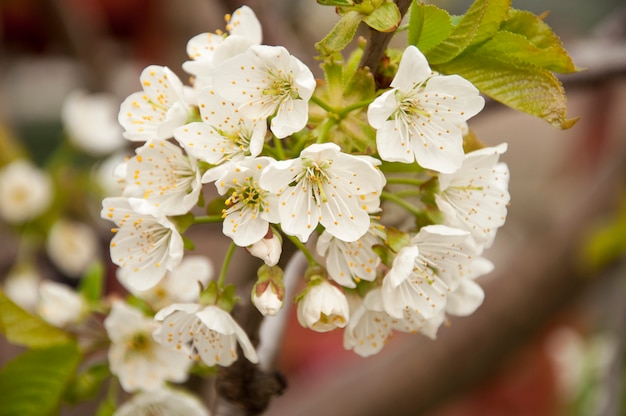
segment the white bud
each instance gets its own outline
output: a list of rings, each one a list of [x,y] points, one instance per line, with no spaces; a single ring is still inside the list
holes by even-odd
[[[268,281],[266,285],[261,284],[256,286],[252,293],[252,302],[261,313],[265,316],[273,316],[277,314],[283,306],[284,303],[272,284]],[[259,286],[265,286],[264,290],[259,295],[259,290],[256,289],[261,287]]]
[[[277,264],[282,253],[282,241],[278,233],[271,233],[271,229],[268,233],[269,237],[267,236],[255,243],[247,247],[248,252],[256,257],[261,259],[269,266],[273,266]]]
[[[325,280],[320,283],[315,283],[309,287],[303,297],[298,303],[297,316],[299,323],[303,326],[319,332],[327,332],[339,327],[342,328],[347,325],[349,318],[349,306],[345,295],[335,286]]]

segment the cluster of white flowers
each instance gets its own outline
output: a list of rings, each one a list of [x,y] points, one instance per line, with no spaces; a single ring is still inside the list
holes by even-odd
[[[141,144],[121,170],[126,184],[122,195],[104,199],[101,217],[116,223],[110,247],[112,261],[120,267],[119,279],[136,296],[144,299],[156,312],[152,320],[115,304],[106,324],[113,344],[110,354],[111,368],[128,391],[161,389],[164,380],[182,381],[189,361],[228,366],[237,359],[239,346],[249,361],[259,361],[253,345],[229,313],[223,276],[209,282],[212,266],[185,267],[185,231],[190,222],[222,221],[224,235],[265,262],[252,295],[253,301],[263,315],[275,315],[285,302],[282,272],[277,272],[283,240],[291,240],[308,257],[307,288],[296,297],[298,321],[317,332],[344,328],[344,346],[364,356],[379,352],[392,331],[419,332],[433,338],[447,315],[469,315],[482,303],[483,293],[474,280],[493,268],[482,255],[505,220],[509,200],[507,167],[498,160],[506,145],[464,153],[463,140],[467,120],[482,110],[485,102],[474,85],[459,76],[434,73],[422,53],[414,45],[405,49],[390,88],[360,109],[363,121],[368,123],[375,141],[357,151],[346,151],[329,135],[320,135],[309,116],[309,105],[318,85],[311,70],[283,47],[262,45],[260,24],[250,8],[243,6],[227,18],[227,31],[195,36],[186,47],[191,60],[182,67],[193,75],[192,86],[184,86],[175,73],[166,67],[149,66],[139,76],[143,90],[132,94],[122,104],[118,118],[127,139]],[[399,231],[384,224],[385,202],[438,211],[427,225]],[[410,169],[399,169],[414,182],[413,192],[430,193],[430,206],[403,200],[403,192],[395,193],[393,185],[405,183],[385,174],[385,165],[401,161]],[[204,203],[203,185],[212,184],[222,200],[222,215],[197,215]],[[185,295],[172,294],[183,287]],[[140,351],[151,353],[137,359]]]

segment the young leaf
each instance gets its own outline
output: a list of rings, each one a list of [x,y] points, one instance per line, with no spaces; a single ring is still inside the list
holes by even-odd
[[[84,371],[72,378],[67,387],[64,393],[64,399],[71,404],[74,404],[94,398],[99,391],[105,379],[111,375],[108,364],[104,363],[100,363],[89,367]]]
[[[38,316],[34,316],[21,308],[12,301],[0,290],[0,331],[10,343],[16,344],[32,348],[44,348],[61,344],[65,344],[71,341],[72,337],[62,330],[51,325]]]
[[[43,349],[27,351],[8,363],[0,372],[0,416],[36,416],[52,414],[59,406],[62,394],[66,385],[73,374],[80,359],[80,353],[75,342]]]
[[[87,270],[80,282],[79,287],[79,291],[89,303],[94,304],[100,300],[102,293],[104,278],[104,268],[101,262],[94,262]]]
[[[548,70],[533,66],[524,66],[497,56],[478,50],[462,55],[451,61],[437,67],[436,69],[446,74],[458,74],[469,80],[484,94],[510,107],[541,118],[558,128],[566,129],[572,126],[578,119],[567,119],[566,110],[566,98],[564,90],[559,80]]]
[[[415,0],[410,10],[408,30],[408,44],[417,46],[422,51],[426,51],[437,45],[443,40],[449,36],[453,26],[451,18],[447,11],[430,4],[419,4]]]
[[[384,2],[381,6],[376,8],[372,13],[364,17],[363,21],[372,28],[380,32],[391,32],[397,28],[402,18],[401,14],[396,4],[392,2]]]
[[[315,48],[323,55],[330,55],[336,52],[343,50],[350,42],[353,39],[357,29],[364,16],[359,12],[351,10],[345,13],[333,28],[330,33],[320,41],[315,44]]]

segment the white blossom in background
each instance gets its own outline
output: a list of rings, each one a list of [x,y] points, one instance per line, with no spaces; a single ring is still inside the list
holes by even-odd
[[[235,10],[232,14],[226,15],[226,29],[228,34],[221,31],[214,33],[201,33],[191,38],[187,44],[187,53],[191,60],[183,63],[183,69],[194,76],[194,88],[198,90],[211,85],[214,68],[229,58],[246,51],[250,46],[262,44],[262,30],[261,25],[252,9],[247,6],[243,6]]]
[[[479,95],[479,91],[468,81],[457,75],[440,75],[432,72],[424,55],[414,46],[409,46],[404,52],[397,72],[391,84],[392,89],[384,93],[371,103],[368,109],[368,121],[377,131],[376,137],[378,152],[383,160],[396,162],[411,163],[415,160],[422,167],[444,173],[452,173],[461,167],[464,158],[463,143],[463,127],[466,121],[481,111],[484,106],[484,99]]]
[[[126,177],[127,187],[133,187],[137,189],[128,191],[134,194],[140,195],[166,215],[181,215],[187,213],[197,204],[202,187],[201,176],[195,158],[183,154],[182,149],[176,145],[166,140],[150,140],[136,150],[136,156],[129,160],[126,167]]]
[[[378,200],[385,182],[377,167],[370,161],[374,158],[363,158],[340,152],[339,146],[333,143],[312,144],[302,151],[300,157],[294,159],[275,162],[266,167],[261,175],[260,183],[263,188],[279,195],[279,216],[282,229],[285,233],[298,237],[302,242],[306,242],[319,223],[323,225],[329,234],[344,241],[356,241],[368,231],[370,224],[369,207],[365,202],[372,199]]]
[[[150,289],[141,291],[135,290],[130,282],[132,274],[127,269],[117,268],[117,277],[121,284],[134,295],[147,302],[153,309],[158,310],[163,308],[173,303],[183,303],[197,301],[200,291],[200,287],[206,287],[207,283],[212,279],[214,272],[214,267],[210,259],[204,256],[196,255],[185,256],[179,265],[171,271],[167,272],[162,280]]]
[[[257,363],[258,359],[255,349],[244,331],[237,323],[228,312],[214,305],[203,306],[195,303],[177,303],[169,306],[156,313],[154,320],[163,323],[153,334],[155,340],[165,347],[175,350],[187,351],[191,362],[202,360],[207,366],[230,366],[237,358],[237,343],[241,346],[245,357],[253,363]]]
[[[275,162],[273,158],[265,157],[247,159],[208,171],[202,180],[214,183],[220,195],[231,194],[225,202],[226,206],[222,213],[223,220],[222,229],[224,234],[232,239],[238,246],[247,247],[263,239],[268,232],[270,223],[275,223],[279,222],[278,200],[277,196],[267,191],[260,186],[259,181],[263,169]]]
[[[359,280],[373,281],[376,277],[377,269],[381,262],[380,258],[372,248],[375,245],[384,243],[385,236],[383,227],[378,224],[372,223],[366,233],[360,238],[353,242],[346,242],[334,237],[326,231],[321,234],[317,241],[316,246],[317,253],[324,258],[329,277],[344,287],[355,288],[356,284]]]
[[[161,388],[166,381],[183,382],[187,380],[191,363],[184,351],[178,351],[163,347],[152,338],[152,334],[159,326],[150,318],[145,316],[138,310],[121,301],[114,301],[110,313],[104,321],[104,325],[111,342],[108,353],[109,365],[112,373],[117,376],[123,389],[127,392],[141,391],[153,391]]]
[[[213,165],[218,165],[228,161],[237,161],[249,156],[256,157],[261,153],[267,130],[267,124],[265,120],[254,120],[244,116],[237,108],[235,104],[222,98],[211,89],[205,89],[198,94],[198,105],[202,122],[194,122],[174,129],[174,136],[187,152],[197,158]]]
[[[95,93],[91,94],[81,90],[75,90],[66,97],[61,114],[63,125],[67,132],[70,142],[87,154],[98,157],[110,154],[125,147],[128,143],[122,135],[122,129],[117,120],[117,116],[119,109],[119,103],[113,95],[105,93]]]
[[[100,252],[99,239],[94,229],[85,223],[66,219],[59,219],[54,223],[49,232],[46,241],[46,251],[50,259],[59,270],[69,277],[77,278],[82,277],[88,267],[99,258]]]
[[[399,251],[393,262],[392,267],[383,280],[382,291],[385,311],[394,317],[400,319],[404,317],[406,309],[420,315],[425,319],[429,319],[446,306],[448,293],[458,287],[460,280],[468,274],[467,268],[477,255],[477,249],[470,237],[468,232],[441,225],[431,225],[422,228],[418,234],[412,238],[410,244]]]
[[[186,123],[190,112],[189,104],[186,100],[183,85],[175,73],[166,67],[152,65],[145,68],[140,75],[140,80],[143,90],[130,95],[122,102],[118,116],[118,120],[124,129],[124,137],[132,141],[147,141],[153,139],[167,139],[173,137],[173,129]]]
[[[45,320],[51,324],[58,327],[65,327],[80,322],[85,316],[87,312],[87,305],[85,299],[73,289],[63,284],[48,280],[41,282],[39,288],[39,301],[37,305],[37,313]]]
[[[17,264],[9,273],[3,283],[2,290],[11,300],[23,309],[30,312],[35,311],[39,298],[39,285],[42,280],[41,275],[35,267],[29,264]]]
[[[253,45],[247,51],[228,60],[217,68],[213,80],[213,88],[223,97],[239,104],[238,110],[251,119],[265,119],[275,115],[271,120],[270,129],[277,138],[283,138],[303,129],[308,121],[308,102],[312,95],[316,84],[314,77],[310,69],[281,46]]]
[[[112,221],[118,226],[112,230],[116,233],[110,243],[111,262],[128,271],[128,284],[135,290],[146,290],[157,284],[167,272],[175,269],[182,262],[184,245],[182,238],[175,225],[160,211],[143,199],[136,198],[110,197],[103,200],[102,218]]]
[[[209,412],[202,403],[196,396],[182,391],[169,388],[161,388],[157,390],[137,393],[115,410],[112,416],[154,416],[158,415],[165,416],[210,416]]]
[[[319,332],[327,332],[339,328],[343,328],[348,324],[349,316],[349,306],[345,295],[335,286],[324,279],[319,282],[312,282],[305,290],[304,296],[298,301],[297,308],[297,318],[301,326]]]
[[[3,167],[0,171],[0,219],[12,224],[19,224],[33,219],[44,213],[49,207],[52,201],[53,193],[53,183],[48,174],[27,160],[18,159]]]
[[[499,156],[507,150],[507,144],[502,144],[496,147],[483,148],[466,154],[463,164],[459,170],[451,174],[439,174],[439,193],[435,195],[435,200],[444,217],[444,224],[469,231],[478,245],[484,247],[490,247],[495,237],[497,230],[505,223],[510,195],[508,191],[509,174],[507,165],[503,163],[498,163]]]

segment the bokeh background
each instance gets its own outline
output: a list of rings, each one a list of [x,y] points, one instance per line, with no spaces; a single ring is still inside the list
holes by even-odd
[[[626,216],[626,8],[621,0],[513,0],[513,6],[539,13],[550,11],[546,18],[584,72],[561,77],[569,96],[569,116],[582,118],[570,131],[559,131],[539,120],[492,103],[469,124],[481,140],[490,145],[508,141],[509,149],[502,159],[510,165],[512,201],[507,222],[487,255],[496,265],[496,271],[480,280],[487,294],[485,304],[472,317],[452,319],[435,342],[419,336],[397,335],[379,355],[365,360],[343,350],[341,334],[315,334],[300,328],[293,317],[288,323],[276,365],[290,383],[284,395],[272,401],[268,415],[391,415],[463,416],[622,415],[626,410],[624,349],[626,338],[626,259],[618,244]],[[166,65],[184,80],[189,79],[180,66],[187,58],[185,48],[188,38],[224,27],[223,16],[245,3],[232,0],[1,0],[0,5],[0,168],[18,155],[28,155],[38,166],[47,166],[66,138],[61,116],[64,101],[73,90],[111,93],[119,102],[139,88],[139,72],[149,64]],[[253,0],[246,2],[257,14],[264,28],[264,43],[284,46],[320,75],[313,45],[337,22],[333,9],[317,5],[314,0]],[[88,198],[65,210],[97,228],[105,259],[109,226],[98,222],[98,195],[77,191],[67,198]],[[0,222],[0,285],[10,272],[19,254],[20,230]],[[226,247],[204,231],[193,237],[203,253],[219,259]],[[46,277],[72,283],[42,252],[36,258]],[[470,1],[443,0],[435,3],[453,13],[463,13]],[[72,173],[56,178],[64,188],[80,190]],[[91,157],[66,159],[71,166],[95,162]],[[2,343],[0,365],[15,352]],[[75,409],[66,409],[68,414],[82,414]],[[119,290],[111,280],[109,291]]]

